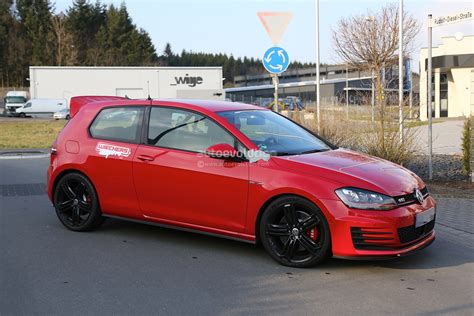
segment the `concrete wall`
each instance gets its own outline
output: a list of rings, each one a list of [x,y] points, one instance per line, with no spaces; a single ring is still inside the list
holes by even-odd
[[[222,72],[222,67],[30,67],[30,92],[31,98],[63,98],[69,100],[72,96],[85,95],[100,95],[127,96],[131,98],[146,98],[149,90],[151,98],[178,98],[223,99]],[[217,97],[216,93],[221,95]]]

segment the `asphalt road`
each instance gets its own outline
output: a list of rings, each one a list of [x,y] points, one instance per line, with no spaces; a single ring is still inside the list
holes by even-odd
[[[441,314],[474,315],[474,231],[473,226],[474,200],[440,200],[438,211],[437,240],[428,248],[418,254],[390,261],[348,261],[332,259],[313,269],[293,269],[278,265],[265,254],[262,248],[239,242],[115,220],[108,220],[99,230],[89,233],[76,233],[66,230],[58,221],[52,207],[42,189],[48,159],[0,160],[0,242],[1,248],[0,315],[52,314],[102,314],[238,315],[270,314],[276,315],[337,314],[375,315],[386,314]]]

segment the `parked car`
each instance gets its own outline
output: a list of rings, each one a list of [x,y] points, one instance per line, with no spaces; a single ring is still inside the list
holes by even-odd
[[[31,116],[44,115],[52,116],[56,112],[68,107],[67,101],[64,99],[32,99],[27,102],[23,106],[16,109],[17,115],[21,117]]]
[[[106,216],[193,231],[261,244],[273,259],[281,264],[294,267],[310,267],[331,256],[343,258],[393,258],[412,253],[430,245],[435,238],[435,201],[421,179],[409,170],[385,160],[335,146],[281,115],[260,107],[245,104],[213,101],[131,100],[102,97],[88,97],[71,99],[71,119],[52,144],[47,183],[48,195],[62,224],[71,231],[87,231],[98,227]]]
[[[70,120],[70,110],[67,108],[65,108],[61,110],[56,112],[53,114],[53,118],[57,120],[62,119]]]
[[[303,103],[299,97],[291,96],[289,96],[282,100],[285,105],[285,109],[292,111],[297,110],[304,110],[305,107]]]

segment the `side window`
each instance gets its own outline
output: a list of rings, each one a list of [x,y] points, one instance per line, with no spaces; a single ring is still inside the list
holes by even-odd
[[[107,108],[101,111],[90,127],[90,133],[93,138],[105,139],[110,140],[135,143],[139,142],[141,131],[141,125],[144,109],[143,107],[115,107],[111,108]]]
[[[24,108],[30,108],[31,106],[31,102],[27,102],[24,106]]]
[[[208,147],[217,144],[224,143],[235,146],[235,138],[222,128],[210,119],[194,112],[177,109],[160,107],[152,107],[150,115],[148,138],[148,144],[156,146],[183,150],[204,153]]]

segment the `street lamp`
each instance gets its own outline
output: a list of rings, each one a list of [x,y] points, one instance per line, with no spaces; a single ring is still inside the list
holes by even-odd
[[[403,0],[400,0],[399,9],[399,129],[400,143],[402,144],[404,139],[403,132]]]
[[[319,29],[319,0],[316,0],[316,96],[317,118],[317,125],[318,133],[320,130],[320,38],[319,34],[320,30]]]

